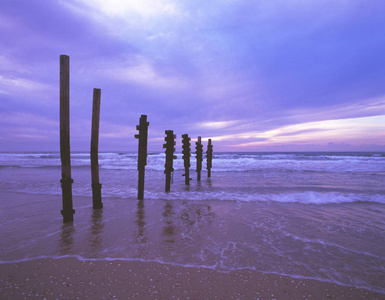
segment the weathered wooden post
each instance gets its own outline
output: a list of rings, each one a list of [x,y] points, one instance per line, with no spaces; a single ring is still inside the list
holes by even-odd
[[[145,167],[147,163],[147,146],[148,130],[149,122],[147,122],[147,115],[141,115],[139,122],[139,125],[136,126],[136,129],[140,132],[134,136],[139,139],[138,144],[138,199],[143,201],[144,195],[144,187],[145,171]]]
[[[208,142],[206,154],[207,164],[208,175],[209,179],[211,177],[212,159],[213,149],[212,140],[210,139],[208,139]]]
[[[73,181],[71,177],[70,145],[70,120],[69,97],[69,56],[65,55],[61,55],[60,58],[60,145],[61,167],[61,175],[62,199],[63,209],[61,213],[63,217],[63,222],[69,222],[73,221],[73,215],[76,211],[73,209],[72,192],[72,185]]]
[[[92,119],[91,142],[90,152],[91,158],[91,171],[92,185],[93,207],[95,209],[99,209],[103,208],[103,204],[101,198],[101,188],[102,186],[99,181],[99,169],[98,156],[99,134],[100,110],[101,90],[95,88],[93,91],[93,100]]]
[[[189,176],[189,169],[191,165],[190,162],[191,150],[190,145],[191,138],[188,137],[188,134],[183,134],[182,137],[182,152],[183,156],[182,157],[184,161],[184,166],[185,172],[186,173],[181,176],[185,176],[185,185],[189,185],[189,183],[191,179]]]
[[[164,145],[163,143],[163,148],[166,148],[166,152],[165,150],[166,156],[165,169],[164,173],[166,174],[166,178],[165,191],[168,192],[170,191],[171,177],[172,172],[174,171],[173,166],[173,160],[177,158],[174,154],[176,142],[175,141],[176,136],[174,135],[172,130],[166,130],[165,132],[166,136],[165,139],[166,143]]]
[[[203,160],[202,154],[203,150],[203,146],[201,142],[201,138],[202,137],[198,136],[198,140],[196,143],[196,167],[197,177],[197,181],[200,181],[201,179],[202,162]]]

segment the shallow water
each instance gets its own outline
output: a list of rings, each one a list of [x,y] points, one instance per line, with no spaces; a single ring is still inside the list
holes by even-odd
[[[192,184],[186,188],[178,160],[170,193],[164,193],[164,179],[161,166],[164,162],[162,154],[155,154],[149,157],[146,175],[145,198],[143,202],[136,200],[136,175],[135,156],[131,154],[106,154],[101,161],[101,177],[104,209],[92,211],[90,172],[86,154],[78,154],[73,163],[75,222],[63,225],[61,214],[60,167],[57,154],[30,154],[2,156],[0,172],[0,205],[1,247],[0,260],[8,261],[69,255],[89,259],[135,259],[193,266],[204,266],[222,271],[246,268],[298,277],[312,278],[367,288],[385,293],[385,235],[385,192],[383,188],[385,164],[383,154],[353,155],[311,154],[221,154],[214,157],[212,178],[207,178],[205,172],[200,183],[195,181],[195,171],[191,168]]]

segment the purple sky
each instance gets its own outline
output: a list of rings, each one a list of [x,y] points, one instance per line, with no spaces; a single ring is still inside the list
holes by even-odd
[[[140,115],[147,114],[149,122],[149,150],[161,152],[165,130],[173,130],[177,135],[177,150],[181,150],[181,134],[188,133],[194,140],[199,134],[205,142],[212,137],[215,151],[333,151],[337,150],[366,151],[385,151],[385,1],[299,0],[271,1],[203,0],[0,0],[0,151],[59,151],[59,58],[61,54],[70,55],[71,149],[77,151],[89,151],[90,139],[93,88],[101,88],[100,151],[131,151],[137,149],[136,130]]]

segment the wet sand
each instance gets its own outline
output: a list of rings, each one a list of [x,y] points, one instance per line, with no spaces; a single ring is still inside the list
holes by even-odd
[[[266,274],[250,270],[243,270],[221,273],[211,269],[194,267],[185,267],[152,262],[108,260],[88,261],[81,261],[73,257],[68,257],[57,259],[46,258],[14,263],[0,264],[0,299],[106,299],[254,299],[385,299],[385,295],[371,291],[319,281],[306,279],[299,279],[273,274]]]

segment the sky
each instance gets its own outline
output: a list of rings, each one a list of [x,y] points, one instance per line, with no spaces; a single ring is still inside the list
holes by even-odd
[[[161,151],[166,130],[173,130],[177,137],[177,152],[181,149],[181,135],[187,133],[192,139],[192,148],[200,135],[205,146],[210,137],[216,151],[385,151],[385,1],[379,0],[209,0],[0,0],[0,151],[59,151],[59,91],[60,55],[68,55],[70,59],[70,81],[71,151],[89,151],[90,144],[93,88],[101,88],[100,134],[99,151],[137,151],[136,127],[142,114],[148,115],[148,151]]]

